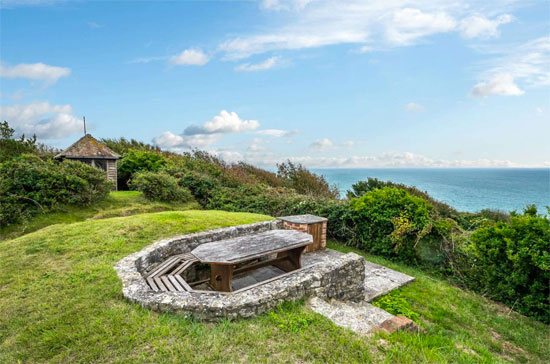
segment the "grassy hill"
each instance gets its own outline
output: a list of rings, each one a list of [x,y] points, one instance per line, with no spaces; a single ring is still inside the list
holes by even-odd
[[[284,305],[274,312],[247,320],[204,323],[174,315],[160,314],[143,309],[124,300],[121,293],[121,284],[112,266],[120,259],[163,237],[233,225],[264,221],[272,218],[264,215],[215,211],[174,211],[152,212],[156,209],[177,210],[177,206],[143,203],[137,194],[120,193],[112,195],[109,205],[94,206],[82,211],[69,210],[33,220],[26,231],[38,230],[16,238],[0,241],[0,363],[189,363],[241,363],[260,362],[295,363],[354,363],[377,362],[406,363],[429,362],[437,363],[510,362],[547,362],[550,357],[548,326],[515,313],[478,295],[462,290],[418,270],[373,257],[369,259],[417,277],[417,281],[393,294],[403,297],[418,316],[418,321],[428,331],[426,335],[408,333],[378,334],[366,339],[336,326],[325,318],[312,312],[301,303]],[[334,243],[330,246],[340,250],[349,249]]]
[[[0,240],[17,237],[23,234],[29,233],[53,224],[70,223],[92,219],[98,219],[110,217],[127,216],[143,213],[192,209],[197,209],[201,207],[196,203],[181,203],[153,202],[144,198],[141,192],[135,191],[120,191],[116,192],[111,192],[106,199],[88,206],[76,206],[66,205],[60,206],[53,211],[36,215],[29,220],[22,223],[10,225],[6,227],[0,228]]]

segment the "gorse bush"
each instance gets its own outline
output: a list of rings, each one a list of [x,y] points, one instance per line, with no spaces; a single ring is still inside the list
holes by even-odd
[[[36,155],[23,155],[0,164],[0,224],[5,225],[31,216],[39,211],[45,211],[61,204],[87,204],[104,199],[112,188],[112,184],[107,180],[103,171],[82,163],[69,161],[57,162],[50,159],[43,160]]]
[[[536,318],[546,323],[550,323],[550,219],[546,216],[537,214],[537,210],[531,207],[526,209],[523,214],[515,214],[511,216],[509,222],[500,221],[478,229],[471,235],[471,242],[468,247],[471,257],[475,262],[474,268],[469,272],[468,283],[470,287],[478,291],[486,292],[488,296],[511,306],[519,312]]]
[[[117,171],[118,169],[118,184],[120,189],[128,189],[128,182],[133,176],[135,174],[142,171],[157,172],[166,165],[166,161],[163,156],[157,153],[149,151],[135,150],[129,149],[118,164]]]
[[[296,191],[296,193],[324,198],[330,198],[334,199],[339,198],[339,192],[336,186],[330,186],[324,177],[313,173],[300,164],[295,164],[289,161],[277,165],[277,176],[283,180],[283,185]]]
[[[147,199],[157,201],[188,202],[193,200],[193,196],[189,190],[178,185],[178,180],[175,178],[165,173],[145,172],[141,172],[134,175],[134,177],[130,180],[129,185],[132,189],[142,192]]]
[[[354,212],[353,218],[357,226],[358,240],[360,247],[375,254],[407,260],[413,262],[417,260],[418,256],[416,249],[419,241],[430,232],[432,220],[430,214],[432,206],[420,197],[412,196],[406,191],[397,188],[386,187],[371,191],[351,201],[351,208]]]
[[[407,191],[410,195],[419,197],[430,203],[441,217],[447,217],[459,220],[460,215],[458,211],[446,204],[436,200],[430,196],[427,192],[422,191],[415,187],[389,181],[382,181],[375,178],[369,178],[365,181],[360,181],[352,185],[352,189],[347,191],[346,195],[348,199],[357,198],[362,196],[366,193],[377,189],[381,189],[385,187],[392,187]]]

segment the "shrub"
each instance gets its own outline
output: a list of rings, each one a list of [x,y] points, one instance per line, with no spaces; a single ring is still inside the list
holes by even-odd
[[[206,207],[211,197],[214,193],[220,186],[220,182],[214,178],[209,175],[194,171],[189,172],[184,174],[179,180],[179,185],[188,189],[189,189],[196,200],[198,202],[204,207]]]
[[[536,210],[528,206],[522,214],[515,214],[511,216],[509,222],[497,222],[488,226],[481,227],[472,234],[469,252],[475,261],[475,268],[469,272],[469,285],[476,290],[485,292],[492,298],[508,304],[519,312],[536,318],[546,323],[550,323],[550,220],[548,216],[539,215]]]
[[[285,187],[294,189],[296,193],[324,198],[339,198],[339,192],[336,186],[330,186],[324,177],[311,172],[306,168],[300,164],[295,164],[288,160],[287,162],[277,165],[277,176],[282,179]]]
[[[148,144],[138,141],[134,139],[129,140],[123,137],[118,139],[113,139],[105,138],[101,139],[102,143],[112,150],[121,155],[127,154],[131,150],[135,150],[162,153],[159,147]]]
[[[177,179],[165,173],[145,172],[135,173],[133,178],[129,181],[129,186],[134,189],[142,192],[147,199],[158,201],[171,201],[186,202],[194,200],[191,193],[188,189],[179,186]]]
[[[28,217],[40,210],[45,211],[59,204],[75,204],[84,205],[104,199],[108,194],[113,184],[106,179],[104,172],[83,163],[70,161],[57,162],[50,159],[43,160],[34,155],[24,155],[0,164],[0,224],[5,225]]]
[[[352,185],[352,189],[347,191],[346,195],[348,199],[360,197],[368,192],[386,187],[391,187],[406,190],[410,195],[419,197],[430,203],[435,209],[441,217],[446,217],[456,219],[459,217],[460,213],[450,206],[433,198],[426,192],[422,191],[415,187],[389,181],[382,181],[375,178],[369,178],[365,181],[360,181]]]
[[[36,141],[36,135],[31,139],[25,139],[25,136],[23,135],[18,139],[13,138],[15,130],[11,128],[7,122],[5,121],[0,123],[0,162],[2,162],[20,155],[22,154],[35,152],[37,150]]]
[[[166,161],[162,155],[151,151],[135,150],[129,150],[118,164],[118,184],[120,189],[128,189],[128,182],[136,173],[145,171],[156,172],[166,165]]]
[[[404,190],[389,187],[370,191],[359,198],[351,200],[351,207],[355,213],[354,219],[356,224],[360,247],[373,253],[415,262],[418,257],[416,250],[418,242],[430,231],[432,223],[430,213],[432,206],[420,197],[412,196]]]

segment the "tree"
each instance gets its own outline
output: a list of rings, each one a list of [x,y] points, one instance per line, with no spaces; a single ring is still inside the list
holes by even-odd
[[[19,139],[14,138],[15,130],[9,126],[8,121],[4,121],[0,123],[0,162],[6,161],[22,154],[28,153],[32,153],[36,152],[37,148],[36,143],[36,135],[29,139],[30,138],[25,139],[24,133]]]

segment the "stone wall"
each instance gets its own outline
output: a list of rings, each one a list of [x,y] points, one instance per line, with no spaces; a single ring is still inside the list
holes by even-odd
[[[170,256],[189,252],[199,245],[218,240],[281,228],[280,220],[259,223],[225,228],[192,234],[177,236],[159,241],[123,259],[116,264],[115,268],[123,284],[123,295],[129,300],[156,311],[181,314],[203,320],[213,320],[221,318],[239,318],[250,317],[267,311],[284,301],[297,300],[307,296],[317,296],[323,298],[334,298],[344,300],[361,300],[364,296],[364,288],[363,284],[365,267],[363,258],[353,253],[339,255],[330,260],[317,263],[283,275],[272,281],[256,286],[229,293],[203,291],[199,292],[153,292],[142,276]]]

